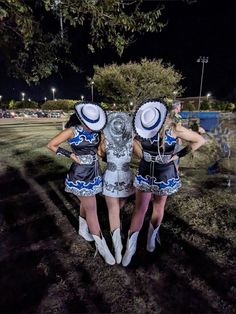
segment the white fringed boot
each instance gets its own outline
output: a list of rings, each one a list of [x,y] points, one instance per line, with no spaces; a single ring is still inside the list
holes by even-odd
[[[85,219],[80,216],[79,217],[79,232],[78,230],[79,235],[80,235],[86,240],[92,242],[90,241],[94,241],[94,238],[93,238],[91,233],[89,232],[88,225]]]
[[[107,245],[105,238],[104,238],[102,234],[100,239],[100,237],[96,235],[92,235],[95,242],[96,248],[100,254],[104,259],[106,263],[110,265],[114,265],[115,264],[115,260],[110,251]]]
[[[126,251],[124,255],[122,260],[122,264],[124,267],[128,266],[131,261],[133,255],[135,254],[137,245],[137,241],[139,233],[139,231],[135,232],[130,235],[130,231],[128,234],[128,237],[126,245]]]
[[[122,244],[121,237],[120,228],[117,228],[111,233],[112,237],[113,246],[115,251],[115,255],[116,263],[119,264],[121,263],[122,257],[121,253],[122,251],[123,246]]]
[[[156,241],[160,244],[161,244],[159,235],[159,231],[160,225],[158,226],[154,229],[154,228],[151,222],[150,221],[148,232],[147,241],[147,245],[146,247],[147,251],[152,252],[155,250],[156,245]]]

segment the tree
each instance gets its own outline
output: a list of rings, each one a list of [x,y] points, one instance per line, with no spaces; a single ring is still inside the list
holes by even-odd
[[[94,85],[98,92],[102,94],[104,98],[104,100],[110,103],[116,103],[120,109],[128,109],[131,102],[135,105],[148,98],[169,98],[173,97],[173,92],[176,90],[179,96],[182,91],[182,87],[179,85],[182,78],[181,74],[176,71],[170,64],[164,64],[162,60],[152,60],[142,59],[140,63],[130,62],[129,63],[120,65],[114,64],[102,67],[96,66],[94,68],[95,73],[93,77]]]
[[[78,102],[77,100],[59,99],[57,101],[51,100],[46,101],[41,107],[44,110],[62,110],[66,112],[67,112],[74,109],[74,104]]]
[[[232,111],[233,112],[235,108],[235,104],[233,103],[227,103],[226,108],[227,111]]]
[[[34,109],[38,108],[38,103],[34,101],[30,101],[26,100],[24,101],[11,101],[9,105],[9,109],[17,109],[30,108]]]
[[[184,110],[189,111],[194,111],[195,110],[194,101],[188,101],[188,103],[184,106]]]
[[[201,102],[201,110],[207,110],[211,109],[211,105],[209,100],[205,99]]]
[[[227,106],[227,102],[223,101],[214,101],[212,104],[212,109],[221,111],[225,111]]]
[[[73,70],[78,71],[78,66],[71,57],[71,38],[72,34],[71,29],[74,28],[79,31],[79,37],[84,35],[84,39],[89,49],[93,52],[98,48],[111,47],[115,48],[118,54],[121,55],[126,47],[132,43],[137,35],[146,32],[154,32],[161,31],[165,24],[161,20],[162,6],[149,11],[145,11],[145,6],[142,7],[143,0],[106,0],[102,1],[94,0],[49,0],[33,1],[11,0],[0,0],[0,34],[1,38],[0,43],[1,50],[7,63],[10,74],[18,78],[22,78],[29,83],[36,83],[43,79],[60,70],[61,66],[67,65],[71,66]],[[54,31],[48,31],[50,26]],[[59,30],[59,22],[61,26]]]

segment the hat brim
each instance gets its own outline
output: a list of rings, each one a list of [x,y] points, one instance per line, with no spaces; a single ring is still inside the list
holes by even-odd
[[[136,133],[142,138],[144,139],[148,139],[152,138],[159,132],[163,125],[166,119],[167,113],[167,107],[163,101],[157,100],[148,100],[140,104],[134,115],[133,121],[133,125]],[[149,108],[154,108],[158,110],[160,115],[160,119],[159,122],[153,129],[149,130],[144,128],[141,121],[141,116],[144,110]]]
[[[107,120],[107,115],[105,111],[98,103],[88,102],[80,102],[75,104],[75,110],[76,114],[83,124],[93,131],[100,131],[106,126]],[[90,122],[83,117],[82,112],[83,107],[87,105],[87,104],[91,104],[96,106],[99,111],[99,117],[98,121],[94,122]]]

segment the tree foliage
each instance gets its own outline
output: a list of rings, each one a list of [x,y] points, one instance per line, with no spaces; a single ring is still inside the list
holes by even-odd
[[[210,110],[211,108],[211,101],[207,99],[204,99],[201,103],[200,109],[203,110]]]
[[[62,110],[66,112],[67,112],[74,109],[74,106],[76,102],[79,102],[75,100],[61,99],[56,100],[58,101],[50,100],[47,101],[40,107],[44,110]]]
[[[135,106],[145,99],[152,98],[173,98],[173,91],[177,92],[177,95],[181,95],[182,89],[180,83],[182,76],[179,72],[174,69],[174,67],[168,64],[164,64],[162,60],[152,60],[142,59],[140,63],[129,62],[129,63],[120,65],[114,64],[102,67],[96,66],[94,67],[95,73],[93,78],[94,86],[103,96],[105,101],[116,104],[121,108],[130,109],[130,102]]]
[[[30,101],[26,100],[24,101],[11,101],[9,105],[9,109],[18,109],[29,108],[34,109],[38,108],[38,103],[34,101]]]
[[[195,106],[194,101],[191,101],[191,100],[187,102],[184,106],[183,110],[189,111],[193,111],[196,110]]]
[[[142,11],[142,0],[40,0],[31,1],[13,0],[0,0],[0,46],[8,65],[9,70],[11,74],[18,78],[22,78],[29,83],[36,83],[40,80],[49,76],[53,73],[58,72],[61,65],[70,65],[74,70],[78,71],[78,67],[72,59],[70,54],[71,45],[70,32],[71,28],[80,29],[87,39],[88,48],[93,52],[98,48],[111,47],[115,48],[118,54],[122,55],[124,49],[134,41],[136,35],[146,32],[154,32],[161,31],[165,24],[161,20],[161,14],[163,7],[158,7],[148,12]]]
[[[226,111],[233,111],[235,107],[235,104],[230,102],[224,101],[213,101],[212,104],[212,108],[213,110]]]

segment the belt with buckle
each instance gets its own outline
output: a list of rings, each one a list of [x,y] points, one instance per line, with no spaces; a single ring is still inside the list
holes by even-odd
[[[144,153],[143,157],[146,162],[155,162],[161,164],[166,164],[168,163],[172,156],[170,155],[156,155],[156,156],[149,154],[151,153],[144,152]]]
[[[93,155],[89,154],[90,155],[77,155],[78,160],[79,158],[79,163],[83,165],[87,165],[94,164],[92,163],[98,160],[98,159],[97,155]]]
[[[109,170],[113,172],[116,171],[120,170],[126,172],[130,169],[129,164],[130,163],[126,163],[128,162],[121,164],[123,165],[116,165],[116,164],[112,162],[108,162],[107,165],[107,170]]]

